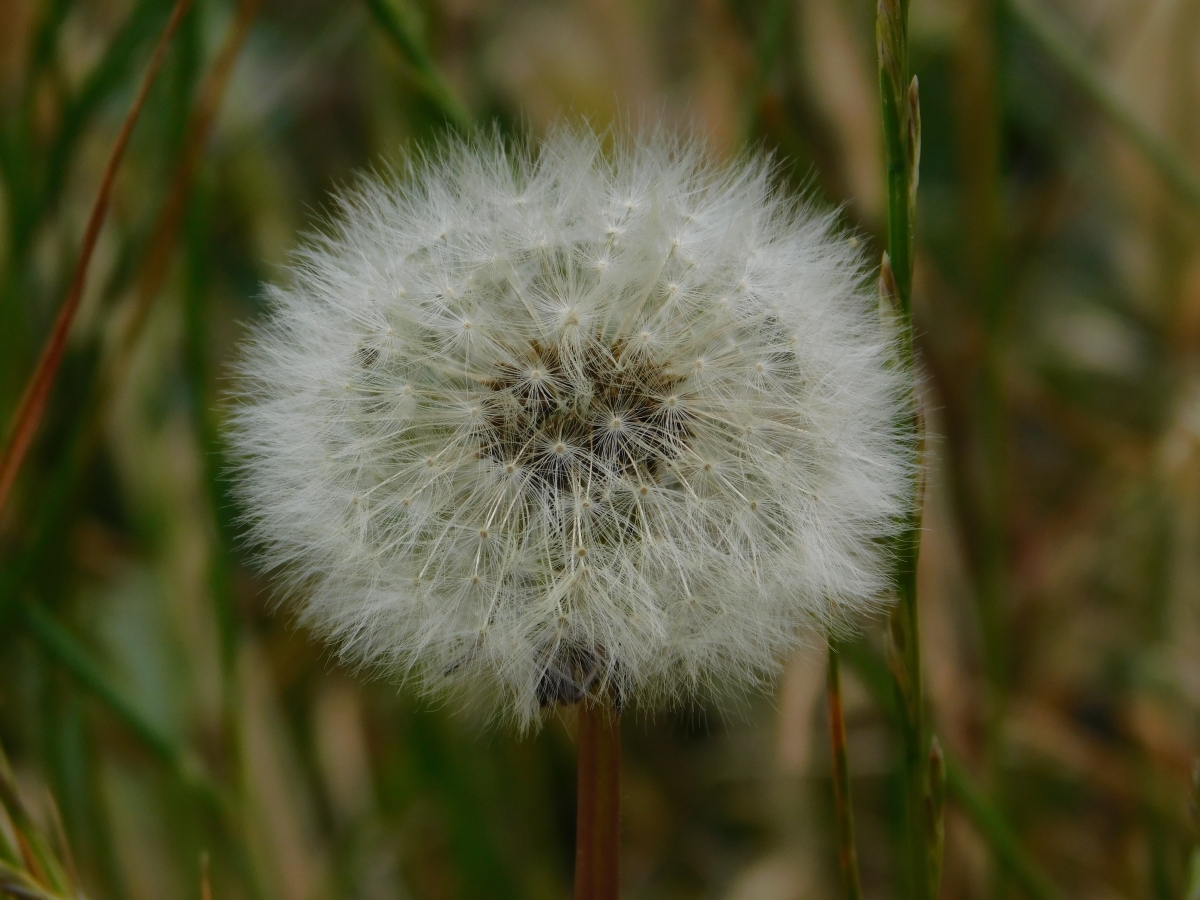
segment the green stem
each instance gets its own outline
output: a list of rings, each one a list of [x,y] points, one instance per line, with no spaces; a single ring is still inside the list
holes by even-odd
[[[1051,18],[1030,0],[1009,0],[1009,8],[1014,18],[1079,90],[1083,92],[1147,159],[1177,194],[1196,210],[1200,212],[1200,179],[1176,151],[1150,130],[1122,100],[1114,89],[1094,68],[1084,53],[1066,38]]]
[[[903,751],[909,883],[913,900],[933,900],[937,892],[937,862],[932,847],[940,824],[931,819],[930,738],[924,710],[916,578],[919,547],[923,482],[918,480],[911,510],[895,550],[897,601],[889,620],[889,654]],[[915,201],[919,177],[920,145],[920,119],[917,80],[909,80],[907,34],[908,0],[879,0],[876,31],[882,116],[886,156],[888,215],[888,249],[881,266],[881,284],[886,300],[898,310],[903,330],[904,362],[911,370],[914,354],[912,342],[912,287],[914,252]],[[924,428],[915,406],[909,424],[914,440],[921,441]]]
[[[854,827],[844,712],[842,700],[839,655],[832,645],[828,652],[827,681],[832,761],[833,767],[832,774],[837,822],[839,861],[843,875],[846,900],[861,900],[862,891],[858,868],[854,834]]]
[[[413,70],[419,85],[429,100],[434,103],[450,123],[460,130],[469,130],[473,123],[473,117],[442,77],[420,37],[410,9],[397,7],[405,0],[365,0],[375,20],[401,52]]]

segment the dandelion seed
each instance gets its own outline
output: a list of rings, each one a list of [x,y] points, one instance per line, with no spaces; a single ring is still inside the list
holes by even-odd
[[[719,163],[698,143],[661,136],[618,138],[611,152],[588,130],[563,128],[536,148],[514,149],[495,139],[447,143],[404,179],[366,179],[343,199],[344,218],[300,253],[288,286],[268,288],[272,312],[253,337],[240,368],[244,399],[233,415],[239,486],[263,560],[303,594],[302,615],[349,659],[413,679],[430,694],[454,693],[526,728],[549,708],[606,691],[642,707],[742,689],[770,678],[807,629],[829,630],[878,605],[889,581],[884,545],[903,519],[914,466],[903,426],[911,384],[878,312],[858,250],[835,232],[835,220],[778,191],[769,162]],[[386,353],[370,347],[386,329]]]

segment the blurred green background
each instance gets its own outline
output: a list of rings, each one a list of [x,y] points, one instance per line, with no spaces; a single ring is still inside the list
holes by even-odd
[[[34,816],[54,832],[55,801],[88,897],[151,900],[200,897],[202,854],[209,856],[214,898],[565,898],[571,894],[575,760],[569,714],[524,740],[413,699],[401,686],[347,671],[281,611],[282,598],[249,566],[225,480],[221,427],[232,349],[303,233],[322,226],[332,190],[373,166],[399,163],[444,130],[447,114],[537,134],[562,115],[695,128],[731,156],[749,145],[776,152],[785,179],[843,213],[877,257],[885,199],[870,0],[268,0],[195,0],[130,144],[46,422],[0,524],[0,735]],[[930,464],[920,580],[927,690],[939,739],[1064,897],[1195,899],[1188,870],[1196,839],[1190,775],[1200,736],[1200,192],[1188,192],[1200,168],[1200,4],[1194,0],[1028,0],[1055,25],[1063,46],[1049,46],[1026,11],[987,0],[913,0],[910,38],[924,116],[915,311]],[[625,722],[624,896],[789,900],[839,895],[821,647],[791,660],[777,690],[732,710],[691,709]],[[0,0],[0,421],[7,426],[63,298],[107,155],[172,4],[161,0]],[[903,897],[899,745],[879,690],[881,623],[847,649],[846,702],[861,865],[868,897]],[[1024,895],[996,863],[997,836],[950,797],[942,898]],[[237,65],[225,90],[213,75],[222,54]],[[1063,67],[1075,47],[1088,69]]]

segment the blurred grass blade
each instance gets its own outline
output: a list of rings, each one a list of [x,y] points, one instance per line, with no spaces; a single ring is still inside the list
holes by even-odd
[[[50,892],[43,887],[28,873],[7,862],[0,860],[0,896],[14,897],[18,900],[64,900],[63,895]]]
[[[753,138],[758,123],[765,94],[772,75],[776,67],[783,45],[788,17],[792,4],[791,0],[768,0],[763,15],[763,20],[757,46],[757,63],[751,83],[744,100],[744,133],[746,142]]]
[[[945,829],[944,823],[945,767],[945,756],[936,734],[931,741],[928,770],[927,809],[927,824],[929,829],[927,841],[930,857],[929,865],[935,890],[940,883],[943,865]]]
[[[109,680],[99,665],[74,637],[37,606],[25,604],[20,607],[29,630],[42,649],[61,664],[87,689],[100,699],[151,752],[169,769],[179,782],[193,792],[223,823],[232,837],[231,846],[239,869],[247,881],[251,897],[261,900],[267,896],[249,846],[244,819],[239,808],[222,786],[212,779],[199,759],[181,749],[142,714]]]
[[[1200,213],[1200,178],[1176,151],[1149,129],[1094,67],[1084,54],[1066,37],[1048,14],[1039,7],[1036,0],[1008,0],[1015,19],[1079,90],[1083,92],[1149,161],[1176,193],[1196,211]]]
[[[138,281],[134,313],[126,318],[113,356],[112,369],[97,390],[95,384],[67,444],[68,449],[39,497],[38,511],[27,548],[11,571],[0,574],[0,624],[48,555],[54,551],[61,520],[99,441],[99,413],[109,405],[113,388],[121,382],[129,354],[137,341],[153,301],[160,292],[169,269],[171,254],[179,235],[196,174],[228,84],[260,5],[260,0],[243,0],[200,95],[188,126],[184,148],[161,213],[153,230],[153,237]]]
[[[988,844],[995,858],[1013,877],[1032,900],[1065,900],[1065,896],[1021,844],[1003,812],[976,786],[969,775],[949,754],[943,751],[940,767],[945,779],[946,794],[956,800]],[[893,720],[898,716],[894,692],[891,687],[887,666],[863,639],[839,644],[839,651],[850,663],[876,701]]]
[[[428,98],[434,103],[450,123],[460,130],[469,130],[473,123],[473,116],[449,87],[438,71],[418,32],[411,10],[402,5],[406,0],[365,0],[376,22],[394,43],[413,69],[418,82]]]
[[[63,112],[62,123],[48,151],[40,201],[43,215],[54,206],[66,182],[66,171],[72,154],[79,145],[79,138],[100,106],[122,83],[138,51],[155,32],[169,9],[168,0],[142,0],[130,13],[118,32],[107,46],[101,59],[91,70],[77,93],[69,99]]]
[[[21,609],[29,630],[40,646],[69,671],[86,688],[99,698],[152,753],[178,776],[183,783],[193,788],[214,810],[223,815],[229,815],[232,808],[222,789],[204,772],[199,762],[188,755],[143,715],[110,681],[99,665],[74,637],[36,605],[26,604]]]
[[[1065,896],[1044,873],[1021,845],[1005,819],[970,780],[964,771],[950,759],[945,759],[946,786],[948,794],[958,801],[986,840],[1000,862],[1031,900],[1065,900]]]
[[[1193,837],[1191,853],[1188,863],[1187,882],[1185,896],[1185,900],[1200,900],[1200,757],[1193,762],[1191,810]]]
[[[13,247],[18,247],[23,227],[33,216],[36,186],[28,176],[27,166],[31,160],[37,91],[43,75],[52,64],[61,26],[69,13],[72,0],[54,0],[43,5],[43,14],[33,36],[30,58],[24,77],[19,116],[14,117],[14,126],[9,134],[4,135],[0,160],[5,176],[11,220],[9,227]]]
[[[201,873],[201,883],[200,888],[201,900],[212,900],[212,894],[210,878],[210,863],[208,853],[203,853],[201,857],[201,863],[200,867]]]
[[[177,0],[173,13],[161,37],[137,94],[115,142],[88,221],[78,262],[65,300],[14,417],[0,462],[0,515],[4,511],[10,491],[39,427],[66,348],[67,339],[82,298],[92,254],[105,218],[114,182],[134,127],[165,57],[167,48],[193,0]]]
[[[236,65],[261,5],[261,0],[241,0],[222,47],[199,96],[189,123],[180,160],[170,186],[165,204],[156,223],[137,286],[133,312],[124,331],[110,380],[113,385],[120,384],[130,351],[140,333],[155,299],[161,291],[169,270],[174,248],[177,243],[198,169],[208,143],[215,120]]]

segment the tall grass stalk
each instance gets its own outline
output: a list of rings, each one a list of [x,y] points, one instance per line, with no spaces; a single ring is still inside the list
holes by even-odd
[[[987,844],[993,856],[1021,891],[1034,900],[1063,900],[1064,894],[1020,841],[1005,813],[972,779],[960,763],[939,748],[938,753],[942,760],[938,764],[946,795],[958,804]],[[888,665],[862,639],[840,645],[841,652],[862,680],[874,699],[894,722],[902,715],[897,707],[893,680],[888,671]],[[938,804],[929,803],[932,809]]]
[[[917,78],[910,78],[908,56],[908,0],[878,0],[876,29],[883,130],[885,136],[888,238],[881,269],[881,287],[886,300],[898,311],[904,331],[906,363],[912,366],[912,290],[914,255],[915,207],[920,157],[920,120]],[[906,528],[896,546],[898,600],[888,622],[889,660],[899,715],[904,771],[904,795],[910,895],[917,900],[932,900],[937,894],[936,869],[930,847],[939,825],[931,819],[931,788],[929,774],[930,738],[923,695],[916,575],[919,549],[923,480],[919,480]],[[911,429],[920,440],[924,424],[914,408]]]
[[[769,0],[763,12],[763,20],[756,47],[757,62],[750,86],[745,95],[743,117],[746,140],[750,141],[755,137],[765,94],[780,57],[786,34],[789,12],[794,5],[786,0]]]

